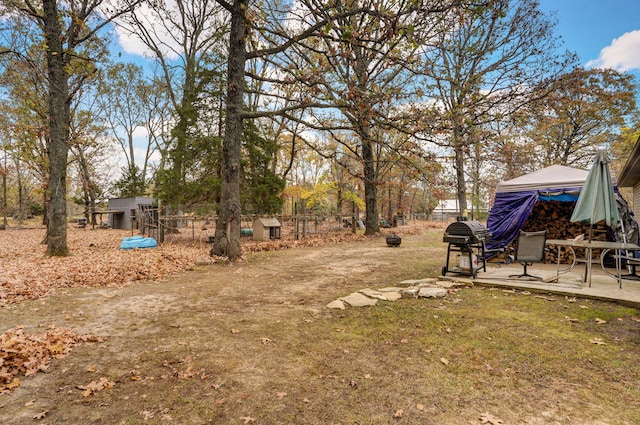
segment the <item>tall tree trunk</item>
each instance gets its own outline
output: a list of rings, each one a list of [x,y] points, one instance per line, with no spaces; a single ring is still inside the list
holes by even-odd
[[[379,232],[378,218],[377,195],[376,180],[377,180],[374,156],[373,152],[372,143],[370,140],[363,140],[362,145],[362,155],[364,166],[364,178],[365,200],[366,207],[365,224],[365,235],[373,235]]]
[[[49,89],[48,105],[49,109],[49,124],[50,130],[48,151],[50,168],[49,182],[50,200],[48,211],[47,236],[47,248],[46,255],[51,256],[68,256],[67,235],[66,181],[68,154],[68,138],[70,119],[68,76],[65,71],[64,54],[62,43],[62,33],[59,20],[56,0],[43,0],[45,38],[47,42],[48,83]]]
[[[455,128],[453,130],[455,158],[454,169],[455,167],[457,183],[456,183],[458,204],[459,206],[459,215],[463,216],[468,212],[467,208],[466,189],[466,184],[464,168],[465,157],[464,152],[464,147],[461,138],[459,129]]]
[[[356,58],[354,70],[358,80],[357,87],[358,103],[357,101],[358,112],[356,115],[356,123],[357,132],[361,139],[362,148],[363,174],[366,212],[365,215],[365,235],[373,235],[379,232],[377,198],[377,167],[374,149],[374,143],[371,136],[372,111],[370,109],[371,105],[367,102],[367,96],[369,92],[369,69],[372,62],[367,59],[363,49],[359,45],[354,51]]]
[[[48,227],[49,207],[49,200],[48,181],[46,186],[43,189],[42,202],[43,200],[43,208],[42,225],[46,227]],[[47,237],[48,231],[45,233],[45,237],[41,243],[42,244],[47,244]]]
[[[236,259],[241,256],[240,239],[241,216],[240,193],[240,157],[242,141],[244,81],[246,58],[246,38],[247,34],[246,15],[249,0],[237,0],[231,7],[231,24],[229,38],[229,47],[227,81],[226,114],[225,130],[222,153],[222,181],[220,209],[216,223],[215,241],[211,251],[211,255],[225,256],[232,260]]]
[[[6,229],[8,224],[7,217],[7,175],[8,171],[7,166],[7,151],[5,146],[4,157],[4,167],[2,177],[3,175],[3,201],[2,205],[3,217],[3,224]],[[19,186],[21,181],[20,178],[20,169],[18,160],[16,160],[16,169],[18,177]]]
[[[96,207],[96,186],[92,181],[88,162],[84,153],[80,147],[77,153],[77,158],[81,176],[84,195],[85,212],[84,213],[87,223],[93,225],[97,224],[95,221],[96,217],[95,213]]]
[[[24,199],[24,189],[23,184],[22,173],[19,166],[19,160],[16,160],[16,174],[18,189],[18,209],[19,225],[22,225],[27,216]],[[6,208],[6,183],[5,185],[5,210]]]

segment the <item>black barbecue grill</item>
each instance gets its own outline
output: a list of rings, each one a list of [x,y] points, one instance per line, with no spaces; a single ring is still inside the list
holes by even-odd
[[[485,241],[489,239],[490,235],[488,230],[480,221],[455,221],[446,228],[443,241],[448,243],[447,258],[446,265],[442,270],[443,276],[448,272],[470,275],[476,278],[478,270],[482,269],[486,272],[485,255]],[[450,267],[451,253],[458,253],[456,266]]]

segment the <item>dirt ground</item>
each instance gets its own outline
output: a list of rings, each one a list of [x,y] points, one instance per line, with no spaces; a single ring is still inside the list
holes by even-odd
[[[413,343],[426,330],[391,304],[360,312],[325,309],[326,303],[359,289],[392,286],[403,280],[437,276],[443,263],[446,246],[441,243],[442,227],[420,232],[400,229],[403,244],[398,248],[387,247],[383,235],[358,241],[255,253],[238,262],[195,266],[191,271],[169,274],[160,280],[101,287],[61,287],[49,296],[4,305],[0,310],[0,329],[19,329],[28,334],[42,334],[52,329],[68,329],[91,338],[72,347],[71,352],[52,362],[46,372],[23,377],[12,393],[0,395],[0,423],[5,424],[464,424],[624,424],[633,422],[586,420],[580,410],[597,411],[597,403],[584,405],[582,384],[572,384],[564,395],[552,384],[552,394],[545,392],[546,384],[535,382],[543,393],[535,395],[511,367],[504,370],[515,375],[486,388],[470,381],[431,382],[424,361],[436,348]],[[439,323],[434,329],[445,335],[453,324],[442,324],[437,312],[461,300],[453,297],[443,302],[411,302],[407,308]],[[376,317],[386,311],[400,316],[391,331]],[[371,344],[386,355],[359,354],[353,343]],[[363,320],[362,334],[346,334],[348,320]],[[627,409],[637,409],[638,402],[627,402]],[[431,367],[447,362],[435,358]],[[526,419],[502,422],[505,417]],[[368,322],[377,333],[369,333]]]
[[[239,262],[197,266],[191,271],[175,274],[158,282],[142,282],[104,287],[58,288],[52,295],[5,305],[0,311],[1,330],[17,328],[28,334],[41,334],[50,329],[70,329],[81,335],[91,335],[105,340],[77,344],[68,356],[52,362],[47,372],[23,378],[12,394],[0,395],[0,424],[40,423],[164,423],[240,423],[241,411],[211,422],[210,413],[202,414],[187,401],[196,386],[202,399],[218,410],[224,410],[228,396],[224,391],[240,382],[253,394],[270,385],[273,376],[292,366],[269,358],[282,349],[279,334],[328,314],[324,306],[331,301],[363,287],[387,286],[405,278],[415,278],[436,274],[441,264],[441,253],[434,254],[436,261],[429,266],[428,251],[415,255],[421,244],[420,236],[406,236],[401,248],[388,248],[382,235],[361,242],[323,245],[319,247],[256,253]],[[404,275],[404,270],[415,267],[422,262],[420,274]],[[296,370],[287,370],[292,378],[296,376]],[[87,387],[96,389],[86,396]],[[17,269],[31,266],[27,261]],[[273,329],[261,330],[264,324]]]

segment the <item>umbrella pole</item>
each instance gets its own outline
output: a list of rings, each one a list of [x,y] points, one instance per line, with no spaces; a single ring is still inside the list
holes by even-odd
[[[588,286],[591,287],[592,260],[592,251],[590,247],[587,247],[585,250],[586,257],[587,255],[586,261],[585,278],[582,282],[588,282]],[[589,246],[592,241],[593,227],[593,223],[590,222],[588,242]]]

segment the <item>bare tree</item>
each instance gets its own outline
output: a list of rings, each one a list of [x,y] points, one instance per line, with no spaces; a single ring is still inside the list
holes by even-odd
[[[189,152],[194,150],[193,141],[202,137],[218,136],[222,133],[219,103],[214,97],[220,98],[225,56],[224,39],[228,26],[222,7],[214,0],[178,0],[174,2],[161,1],[145,4],[141,9],[120,19],[118,24],[122,31],[141,40],[158,66],[155,85],[162,83],[162,89],[167,93],[173,115],[170,134],[170,144],[163,154],[162,167],[162,177],[158,183],[161,194],[167,203],[177,207],[184,199],[184,186],[189,183],[190,169],[194,167],[190,163]]]
[[[438,29],[437,23],[444,11],[458,8],[457,2],[372,1],[342,3],[335,9],[343,16],[333,19],[326,13],[320,15],[331,21],[331,26],[320,37],[301,44],[295,51],[303,60],[309,77],[307,91],[317,103],[324,103],[325,109],[315,108],[314,116],[319,130],[332,131],[331,137],[345,147],[344,152],[356,159],[360,166],[354,173],[362,179],[366,203],[365,235],[378,232],[378,199],[377,188],[382,184],[381,177],[405,150],[410,151],[415,147],[407,137],[389,137],[394,129],[401,129],[406,133],[411,133],[413,123],[403,111],[407,105],[420,99],[424,94],[420,92],[419,74],[415,71],[421,49],[417,35],[429,34]],[[367,12],[349,14],[360,7]]]
[[[541,12],[536,0],[498,0],[487,3],[486,7],[470,8],[462,12],[453,12],[441,24],[447,26],[448,30],[436,32],[437,38],[430,40],[433,47],[425,50],[424,61],[424,70],[431,80],[439,95],[436,115],[422,114],[432,120],[424,123],[432,132],[435,124],[437,133],[442,136],[432,138],[433,142],[452,151],[454,168],[456,173],[456,193],[461,214],[467,210],[467,182],[466,162],[474,143],[483,143],[481,139],[474,139],[478,127],[492,121],[512,114],[539,96],[545,96],[549,91],[549,82],[567,68],[573,57],[557,55],[558,42],[552,33],[555,23]]]
[[[16,171],[22,175],[27,172],[17,165],[22,165],[36,177],[37,183],[42,189],[42,204],[46,211],[48,200],[48,188],[49,165],[47,157],[47,135],[48,115],[46,78],[43,78],[43,66],[35,65],[44,63],[44,53],[34,45],[32,40],[25,36],[29,28],[21,22],[15,22],[15,26],[6,34],[11,34],[12,44],[12,51],[21,53],[2,56],[3,71],[0,77],[0,83],[4,89],[6,102],[1,106],[1,112],[5,119],[5,131],[11,135],[11,153],[16,166]],[[21,204],[20,213],[21,220],[24,215],[24,209]],[[42,224],[47,225],[46,214],[44,214]]]
[[[295,4],[286,2],[260,5],[253,5],[247,0],[236,0],[232,2],[216,0],[230,15],[230,24],[228,38],[224,136],[222,152],[222,183],[220,209],[216,225],[215,242],[210,254],[228,257],[233,260],[241,256],[240,241],[240,166],[243,124],[244,120],[264,116],[275,115],[310,106],[309,102],[261,111],[251,111],[246,106],[244,97],[246,92],[245,79],[248,61],[265,60],[267,64],[278,65],[270,60],[285,52],[295,44],[318,34],[336,15],[329,14],[325,17],[315,18],[319,11],[336,11],[333,4],[316,4],[312,1]],[[363,10],[348,11],[347,15],[359,13]],[[256,75],[250,75],[254,78],[261,78]],[[276,77],[274,82],[282,81]],[[261,5],[261,13],[257,13]],[[294,10],[291,6],[300,8]]]
[[[67,235],[67,191],[66,187],[71,115],[70,106],[73,99],[84,83],[95,71],[95,65],[91,61],[91,49],[81,49],[85,45],[98,40],[98,32],[120,14],[130,10],[138,4],[140,0],[135,0],[118,5],[114,12],[104,0],[73,0],[60,4],[55,0],[43,0],[37,3],[30,0],[5,0],[5,6],[11,11],[18,12],[32,21],[41,32],[46,51],[46,73],[48,88],[48,137],[49,183],[48,187],[50,201],[48,209],[47,234],[47,256],[68,256]],[[71,80],[70,69],[74,69],[77,78]]]
[[[137,129],[145,127],[149,111],[153,110],[150,99],[154,89],[147,81],[140,67],[132,63],[126,64],[119,64],[113,64],[106,69],[97,90],[98,94],[97,98],[102,111],[102,115],[113,139],[118,141],[126,162],[126,172],[123,179],[128,179],[127,185],[132,191],[127,195],[138,196],[144,194],[148,178],[147,173],[148,162],[156,147],[149,139],[145,147],[143,158],[137,158],[134,136]]]

